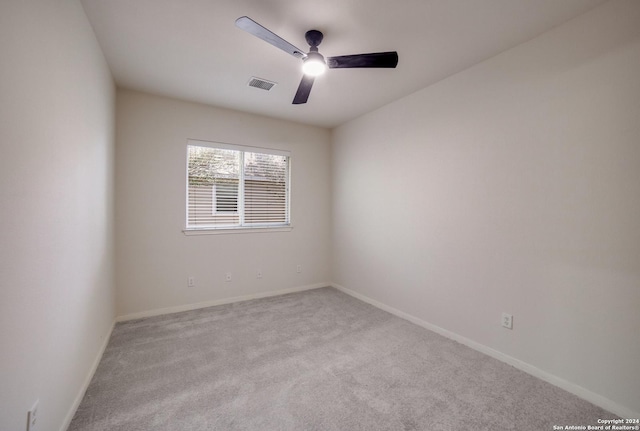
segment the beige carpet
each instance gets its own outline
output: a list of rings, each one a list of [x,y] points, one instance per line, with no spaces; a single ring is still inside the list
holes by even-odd
[[[122,323],[117,325],[93,380],[70,426],[70,431],[215,430],[452,430],[507,430],[530,431],[552,430],[554,425],[596,425],[598,420],[615,416],[566,392],[494,359],[371,306],[331,288],[323,288],[309,291]]]

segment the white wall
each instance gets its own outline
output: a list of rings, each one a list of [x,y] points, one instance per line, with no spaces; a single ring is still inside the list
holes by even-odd
[[[329,246],[330,228],[330,132],[326,130],[248,114],[129,91],[119,90],[117,95],[116,200],[116,273],[119,316],[145,315],[161,309],[174,310],[194,304],[210,303],[243,296],[260,295],[279,290],[320,284],[330,282]],[[292,152],[291,210],[293,230],[286,232],[185,236],[186,148],[188,138],[287,150]],[[187,276],[196,277],[196,288],[187,288]],[[232,273],[232,282],[225,282],[226,272]],[[257,270],[263,270],[263,279],[256,279]],[[296,264],[303,265],[303,272],[296,273]]]
[[[33,1],[9,0],[0,3],[0,236],[0,430],[26,430],[27,412],[39,398],[39,431],[63,430],[81,394],[87,378],[112,326],[115,315],[113,280],[113,159],[115,88],[101,51],[79,1]]]
[[[600,396],[601,404],[623,413],[640,411],[640,1],[612,1],[531,41],[336,129],[332,148],[333,190],[333,281],[339,285],[518,360]],[[513,332],[499,327],[502,311],[514,314]]]

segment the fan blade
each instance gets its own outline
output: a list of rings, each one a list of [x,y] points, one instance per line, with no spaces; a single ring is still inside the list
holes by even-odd
[[[361,54],[329,57],[326,60],[328,68],[395,68],[398,63],[398,53],[394,51],[392,52],[385,52]]]
[[[244,16],[237,19],[235,23],[237,27],[259,38],[297,58],[302,58],[306,55],[304,51],[296,47],[256,22],[246,16]]]
[[[301,81],[295,96],[293,100],[293,104],[303,104],[307,102],[315,78],[314,76],[304,75]]]

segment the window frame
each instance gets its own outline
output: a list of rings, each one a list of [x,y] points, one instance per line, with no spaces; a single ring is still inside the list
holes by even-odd
[[[292,156],[291,151],[269,148],[226,143],[213,141],[206,141],[194,139],[187,139],[185,150],[185,217],[183,232],[186,235],[211,234],[264,232],[286,232],[292,230],[291,201],[291,184]],[[189,226],[189,146],[195,146],[238,151],[240,152],[240,168],[238,188],[238,201],[236,213],[221,213],[224,214],[237,214],[240,222],[236,225],[221,225]],[[285,192],[285,215],[286,219],[284,223],[245,223],[244,204],[244,184],[245,168],[244,163],[245,153],[257,153],[281,156],[287,157]],[[215,198],[215,186],[214,184],[212,211],[218,214]]]

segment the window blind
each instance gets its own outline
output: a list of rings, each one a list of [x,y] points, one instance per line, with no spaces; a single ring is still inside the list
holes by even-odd
[[[285,152],[190,140],[188,145],[187,170],[187,229],[245,228],[258,227],[289,226],[289,173],[290,155]]]

